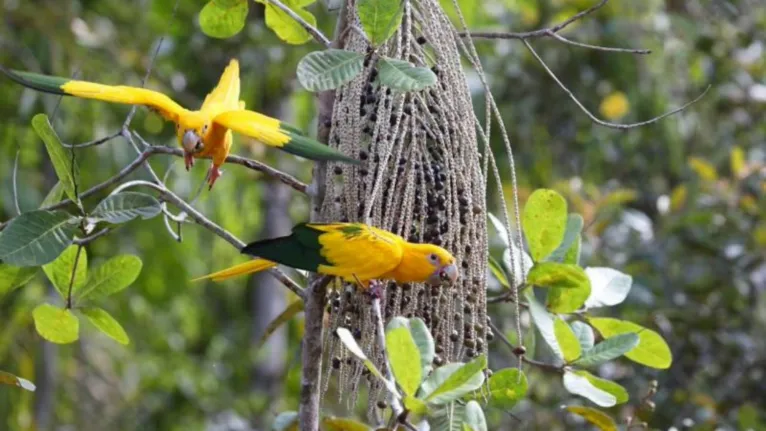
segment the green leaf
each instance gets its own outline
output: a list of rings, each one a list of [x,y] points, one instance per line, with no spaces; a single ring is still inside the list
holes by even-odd
[[[67,344],[76,341],[79,337],[79,320],[70,310],[64,309],[48,304],[42,304],[33,309],[33,318],[37,332],[45,339],[51,342],[59,344]]]
[[[428,409],[426,403],[419,399],[413,396],[405,396],[403,402],[405,408],[411,412],[417,414],[424,414],[428,412]]]
[[[0,297],[1,297],[9,293],[30,281],[34,276],[37,270],[37,267],[17,267],[0,263]]]
[[[126,345],[129,343],[129,337],[120,324],[107,312],[101,308],[93,307],[87,307],[80,310],[93,325],[97,327],[100,331],[121,344]]]
[[[302,311],[303,311],[303,300],[298,299],[288,305],[286,309],[272,320],[267,326],[263,334],[255,346],[256,351],[260,350],[269,338],[279,327],[286,323],[296,315]]]
[[[285,12],[267,1],[265,4],[265,21],[267,26],[283,41],[289,44],[300,45],[312,40],[313,36],[307,31],[303,25],[298,22]],[[315,28],[317,25],[316,17],[310,12],[300,6],[303,4],[310,4],[314,1],[305,2],[301,2],[293,0],[284,0],[283,3],[304,20]]]
[[[433,359],[435,355],[435,344],[430,332],[422,319],[416,317],[408,319],[398,316],[391,320],[387,326],[387,331],[399,327],[404,327],[408,328],[417,347],[419,354],[422,371],[421,374],[424,377],[431,371],[432,367]]]
[[[593,347],[595,339],[594,334],[592,328],[588,324],[578,321],[574,321],[571,325],[572,329],[574,333],[577,338],[580,345],[583,353],[585,353]]]
[[[301,59],[297,67],[297,77],[302,86],[309,91],[318,92],[335,89],[351,81],[360,74],[363,69],[364,55],[360,53],[336,49],[326,49],[328,50],[311,52]]]
[[[52,262],[43,266],[44,271],[50,281],[59,293],[63,299],[67,300],[70,282],[72,278],[75,260],[78,260],[77,267],[74,276],[72,291],[73,296],[85,283],[87,276],[87,270],[88,264],[87,253],[84,248],[80,251],[80,255],[77,259],[78,249],[81,247],[77,245],[71,245]]]
[[[586,367],[599,365],[619,357],[636,347],[639,343],[639,336],[634,333],[624,333],[606,339],[589,350],[578,360],[573,363],[576,365]]]
[[[502,261],[505,271],[511,281],[515,276],[517,285],[520,286],[525,283],[526,278],[534,264],[530,256],[526,252],[522,251],[513,243],[511,247],[506,249],[503,254]],[[514,258],[512,262],[512,252]]]
[[[430,69],[416,66],[408,62],[384,57],[381,57],[378,62],[379,78],[380,84],[393,90],[406,91],[418,91],[431,86],[437,82],[437,77]]]
[[[587,267],[585,272],[590,282],[591,288],[591,292],[588,298],[585,302],[585,306],[589,308],[593,308],[605,306],[613,306],[622,303],[628,295],[632,285],[632,277],[619,271],[606,267]]]
[[[612,381],[595,376],[587,371],[583,370],[574,371],[574,374],[585,378],[595,387],[615,397],[616,404],[623,404],[629,400],[629,396],[627,390],[620,385]]]
[[[504,289],[510,289],[510,284],[503,270],[499,263],[490,255],[489,258],[489,269],[493,275]]]
[[[422,374],[422,368],[418,366],[412,366],[413,361],[420,358],[420,354],[417,346],[408,328],[404,327],[399,327],[386,332],[386,349],[393,375],[406,396],[413,396],[421,382]]]
[[[20,387],[21,388],[33,392],[36,390],[36,386],[30,381],[7,372],[0,371],[0,384],[2,384]]]
[[[451,363],[436,369],[430,375],[423,383],[421,387],[422,394],[420,398],[431,404],[439,405],[448,403],[457,399],[470,392],[478,389],[484,381],[484,375],[483,371],[486,366],[486,356],[482,355],[465,364],[461,363]]]
[[[558,193],[549,189],[538,189],[530,195],[524,207],[522,221],[523,230],[529,246],[532,258],[536,262],[540,262],[553,252],[563,240],[567,222],[567,204],[564,198]]]
[[[64,188],[63,183],[59,180],[54,186],[48,193],[39,207],[42,208],[48,206],[53,205],[61,201],[64,192]]]
[[[237,34],[244,28],[249,8],[248,0],[223,1],[219,0],[210,0],[202,9],[199,14],[198,20],[201,30],[207,35],[211,37],[223,39],[231,37]]]
[[[554,317],[554,333],[563,355],[565,362],[570,363],[580,357],[581,353],[581,347],[576,336],[568,324],[564,320],[557,316]]]
[[[611,318],[589,318],[588,321],[593,327],[599,331],[604,338],[610,338],[617,335],[627,333],[636,333],[639,337],[639,344],[624,355],[629,359],[638,363],[652,368],[661,369],[665,369],[669,368],[672,362],[672,354],[669,347],[663,338],[656,332],[639,325],[632,322]]]
[[[464,431],[464,424],[463,420],[465,411],[465,406],[461,404],[453,402],[432,410],[429,416],[429,424],[431,424],[431,429],[441,431]]]
[[[297,431],[299,417],[297,412],[293,411],[289,411],[280,413],[275,419],[270,430],[275,431]]]
[[[528,289],[524,292],[528,302],[530,314],[535,325],[543,338],[556,356],[563,360],[564,356],[555,334],[554,320],[555,316],[550,314],[535,298],[531,289]]]
[[[401,24],[403,13],[402,0],[358,0],[356,4],[360,21],[365,32],[369,38],[373,47],[379,46],[385,42],[396,32]]]
[[[142,193],[126,191],[108,197],[101,201],[91,214],[91,216],[99,221],[104,221],[115,224],[124,223],[138,217],[145,219],[149,219],[158,215],[161,211],[160,202],[152,196]]]
[[[602,407],[611,407],[617,404],[615,396],[593,385],[589,379],[585,377],[570,371],[565,371],[563,378],[563,384],[567,391],[573,394],[581,396],[586,398],[598,405]]]
[[[79,179],[79,170],[75,162],[74,169],[73,169],[71,153],[66,150],[49,122],[47,115],[43,114],[36,114],[32,120],[32,127],[43,141],[45,145],[56,173],[66,192],[67,196],[81,208],[81,204],[78,197],[75,192]]]
[[[579,259],[579,249],[581,233],[584,222],[582,216],[578,214],[569,214],[567,218],[564,236],[563,239],[559,245],[547,258],[547,260],[551,261],[576,264]],[[576,255],[578,259],[574,261],[566,261],[568,256],[572,260]],[[576,249],[572,254],[570,252],[574,246]]]
[[[464,420],[464,425],[468,425],[472,431],[487,431],[487,426],[485,417],[482,409],[479,403],[472,400],[467,403],[465,407]]]
[[[591,291],[590,282],[583,269],[576,265],[551,262],[541,262],[535,264],[527,275],[527,284],[549,288],[546,305],[552,312],[561,313],[571,313],[581,308],[589,296]]]
[[[43,265],[52,261],[71,244],[77,231],[76,218],[63,211],[49,211],[37,210],[23,213],[12,220],[0,234],[0,261],[11,265],[23,267]]]
[[[369,431],[372,429],[365,424],[350,418],[343,418],[328,416],[330,417],[324,417],[321,421],[322,429],[328,431]]]
[[[89,299],[93,300],[105,297],[121,291],[133,283],[141,272],[142,262],[139,257],[132,255],[119,255],[110,259],[100,266],[91,271],[85,285],[81,290],[79,297],[80,300]]]
[[[599,410],[593,408],[580,406],[567,406],[566,410],[574,414],[581,416],[589,422],[595,425],[602,431],[618,431],[617,425],[613,419],[605,413]]]
[[[362,361],[366,368],[375,376],[382,381],[391,394],[400,400],[401,396],[393,383],[382,375],[382,374],[372,362],[364,353],[361,348],[357,343],[350,331],[346,328],[341,327],[336,329],[336,333],[343,344],[352,354]]]
[[[527,379],[524,373],[517,368],[506,368],[501,370],[494,372],[489,379],[489,405],[495,407],[505,410],[509,410],[515,406],[527,393],[528,385]]]

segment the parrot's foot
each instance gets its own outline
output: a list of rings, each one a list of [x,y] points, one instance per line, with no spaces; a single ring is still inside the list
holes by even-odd
[[[221,176],[221,172],[217,166],[213,165],[210,169],[208,180],[209,186],[209,190],[211,190],[216,180]]]
[[[369,289],[368,291],[370,296],[374,299],[382,299],[384,295],[384,290],[385,284],[378,280],[369,280]]]
[[[192,153],[184,152],[184,157],[185,167],[187,171],[194,165],[194,158]]]

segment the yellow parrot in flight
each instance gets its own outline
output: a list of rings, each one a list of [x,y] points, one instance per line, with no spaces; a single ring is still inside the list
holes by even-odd
[[[108,85],[13,70],[0,66],[0,71],[16,82],[26,87],[48,93],[100,100],[115,103],[146,106],[150,109],[157,112],[165,119],[175,123],[178,142],[183,149],[186,169],[194,165],[194,158],[212,157],[212,163],[208,179],[210,189],[220,175],[219,168],[228,156],[232,142],[232,131],[254,138],[265,144],[311,160],[336,161],[359,165],[359,161],[303,135],[299,130],[278,120],[256,112],[245,109],[245,102],[240,100],[239,62],[233,58],[222,74],[218,84],[205,98],[200,110],[194,111],[185,109],[163,93],[137,87]]]
[[[393,280],[400,283],[423,282],[435,286],[454,283],[459,275],[454,256],[442,247],[431,244],[410,243],[400,236],[384,230],[360,223],[301,223],[293,227],[291,235],[249,243],[241,252],[259,258],[193,280],[211,279],[215,281],[222,281],[235,276],[259,272],[281,264],[295,268],[338,277],[349,282],[359,281],[367,289],[371,280]]]

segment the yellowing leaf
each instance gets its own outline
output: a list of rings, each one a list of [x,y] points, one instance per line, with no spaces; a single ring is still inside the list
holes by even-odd
[[[625,116],[629,112],[630,108],[628,100],[624,93],[618,91],[610,94],[602,100],[599,109],[603,117],[611,121],[619,119]]]
[[[321,420],[322,429],[328,431],[369,431],[370,427],[362,423],[350,418],[326,417]]]
[[[391,368],[397,382],[406,396],[414,396],[421,382],[422,376],[422,366],[413,366],[413,362],[419,365],[420,353],[410,332],[407,327],[402,326],[386,331],[386,350],[388,354]]]
[[[598,427],[602,431],[617,431],[617,426],[614,420],[604,412],[593,408],[580,406],[569,406],[565,409],[572,413],[577,414]]]
[[[211,37],[218,38],[228,38],[234,36],[244,28],[249,8],[248,0],[232,0],[230,1],[210,0],[203,8],[200,12],[198,18],[200,26],[203,32]]]
[[[712,181],[716,180],[718,176],[716,170],[714,166],[708,162],[702,159],[695,157],[689,157],[689,163],[690,167],[696,172],[699,177],[703,179],[708,181]]]
[[[564,360],[568,363],[575,361],[581,354],[581,347],[576,336],[569,325],[563,320],[556,315],[554,322],[554,333],[563,354]]]
[[[41,304],[34,309],[33,316],[36,330],[43,338],[51,342],[59,344],[67,344],[76,341],[79,337],[79,320],[70,310],[64,309],[48,304]]]
[[[567,222],[567,204],[564,198],[554,190],[548,189],[538,189],[531,194],[524,206],[522,222],[524,234],[529,245],[530,253],[535,262],[541,261],[555,250],[563,240]]]
[[[297,45],[303,44],[311,40],[312,36],[308,32],[303,26],[285,12],[272,4],[266,2],[265,21],[267,26],[282,40],[287,43]],[[316,17],[308,11],[297,5],[298,1],[283,1],[283,3],[312,26],[316,27]]]
[[[745,159],[745,155],[743,149],[738,146],[733,146],[730,156],[730,166],[732,174],[735,178],[740,178],[746,167]]]
[[[626,357],[635,362],[652,368],[665,369],[669,368],[672,362],[672,354],[669,347],[663,338],[656,332],[641,326],[632,322],[611,318],[594,318],[588,318],[588,322],[606,338],[625,333],[636,333],[639,337],[639,344],[630,351],[625,354]]]
[[[91,308],[85,308],[81,310],[88,320],[102,332],[116,341],[124,345],[129,344],[129,337],[120,324],[107,312],[100,308],[95,307]]]

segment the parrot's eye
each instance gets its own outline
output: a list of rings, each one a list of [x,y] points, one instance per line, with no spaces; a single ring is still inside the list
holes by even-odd
[[[433,253],[431,254],[429,254],[428,258],[430,262],[434,264],[438,264],[439,263],[439,259],[437,255]]]

